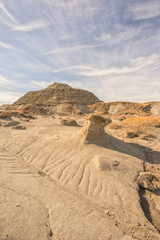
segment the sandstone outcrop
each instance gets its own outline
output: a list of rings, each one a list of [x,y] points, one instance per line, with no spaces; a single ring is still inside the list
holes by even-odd
[[[160,188],[160,177],[152,172],[140,172],[138,179],[138,183],[141,187],[152,191],[159,190]]]
[[[140,191],[141,203],[142,207],[148,220],[151,221],[158,231],[160,231],[160,188],[160,176],[158,173],[157,174],[155,169],[154,172],[152,167],[152,171],[140,172],[139,174],[138,181],[137,181],[140,187],[141,187],[139,193]]]

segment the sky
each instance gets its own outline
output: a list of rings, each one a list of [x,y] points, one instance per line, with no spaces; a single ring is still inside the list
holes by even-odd
[[[12,103],[29,91],[35,90],[39,90],[55,82],[66,83],[73,87],[89,90],[95,94],[100,100],[107,101],[130,101],[139,102],[160,101],[160,0],[0,0],[0,104],[5,104]]]

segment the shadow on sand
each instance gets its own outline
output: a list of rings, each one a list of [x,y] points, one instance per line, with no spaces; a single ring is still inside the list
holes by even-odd
[[[89,144],[91,143],[101,147],[105,148],[132,156],[142,160],[145,162],[147,162],[153,164],[160,164],[160,151],[154,151],[150,148],[136,143],[127,143],[110,135],[107,133],[105,133],[102,137],[96,140],[90,140],[89,142],[85,142]]]

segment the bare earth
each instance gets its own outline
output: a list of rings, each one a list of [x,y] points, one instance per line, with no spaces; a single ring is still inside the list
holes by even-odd
[[[124,139],[123,135],[120,130],[107,129],[103,132],[104,127],[102,123],[96,122],[92,123],[92,119],[85,120],[85,117],[74,117],[78,124],[77,126],[65,126],[60,118],[45,117],[39,116],[35,119],[25,122],[15,118],[1,120],[0,137],[0,240],[86,240],[129,240],[133,239],[142,240],[148,239],[155,240],[160,240],[160,182],[158,176],[154,178],[153,185],[158,185],[154,192],[140,188],[137,181],[139,174],[147,170],[149,171],[155,169],[154,173],[159,174],[160,148],[159,138],[152,141],[148,141],[137,139],[133,141]],[[18,130],[15,121],[20,121],[22,126]],[[4,126],[7,122],[10,126]]]

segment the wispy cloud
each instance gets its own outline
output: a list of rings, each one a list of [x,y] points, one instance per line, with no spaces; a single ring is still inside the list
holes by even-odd
[[[129,41],[133,39],[139,35],[141,33],[143,26],[142,26],[138,28],[133,28],[126,26],[124,26],[120,24],[116,24],[112,30],[112,32],[102,32],[102,34],[97,37],[96,38],[97,41],[103,42],[109,45],[117,44]]]
[[[139,20],[147,19],[159,16],[160,14],[160,4],[159,0],[154,0],[150,1],[142,0],[144,1],[136,2],[132,5],[129,6],[129,10],[132,12],[133,16],[134,19]]]
[[[13,46],[3,42],[0,42],[0,47],[10,50],[13,50],[15,48]]]
[[[57,69],[52,72],[56,73],[63,72],[72,71],[76,71],[74,72],[78,71],[77,72],[84,70],[85,71],[94,69],[92,68],[94,67],[83,65],[73,65],[69,66],[62,68]]]
[[[86,49],[95,48],[100,47],[106,45],[106,43],[99,43],[101,44],[89,45],[82,45],[84,44],[80,45],[73,46],[58,48],[60,49],[55,49],[44,53],[38,54],[41,55],[46,55],[59,54],[70,53],[83,50]]]
[[[64,8],[70,8],[77,5],[79,1],[75,0],[67,0],[69,1],[61,0],[62,1],[56,0],[55,1],[49,0],[45,0],[46,3],[52,6],[54,6]],[[85,0],[81,0],[82,2]]]
[[[100,77],[110,75],[114,75],[114,74],[118,75],[129,74],[136,72],[141,71],[145,69],[147,71],[152,70],[152,68],[160,68],[160,59],[158,55],[154,54],[148,57],[140,57],[131,61],[130,66],[126,66],[120,67],[119,68],[113,67],[102,69],[89,66],[83,67],[83,65],[81,70],[80,68],[80,74],[85,76],[88,77]]]
[[[16,79],[15,81],[15,77],[13,78],[7,77],[7,76],[12,74],[8,71],[9,72],[5,71],[7,72],[4,71],[4,75],[1,74],[1,70],[2,71],[0,68],[0,90],[4,89],[2,90],[7,91],[12,91],[16,92],[17,91],[21,91],[22,86],[25,86],[26,87],[25,83],[21,82],[18,82]]]
[[[51,26],[52,23],[50,22],[45,21],[41,19],[37,20],[31,22],[27,22],[26,24],[19,24],[13,25],[12,24],[11,29],[14,31],[29,32],[42,29],[46,28],[50,26]]]
[[[9,19],[9,21],[10,19],[12,23],[17,24],[17,22],[13,15],[10,13],[2,2],[0,2],[0,11],[1,9],[4,13]]]

